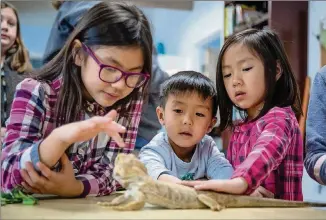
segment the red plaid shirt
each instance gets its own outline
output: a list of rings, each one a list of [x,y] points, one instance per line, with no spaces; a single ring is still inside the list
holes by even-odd
[[[2,191],[8,191],[21,184],[23,179],[20,174],[21,162],[25,160],[24,158],[30,158],[34,165],[39,161],[39,157],[38,148],[42,140],[48,136],[55,128],[54,119],[54,107],[57,100],[57,96],[62,82],[58,79],[51,83],[41,83],[33,79],[26,79],[17,86],[15,98],[13,102],[9,120],[7,123],[7,130],[3,145],[1,157],[1,187]],[[122,149],[118,147],[117,143],[104,133],[101,133],[88,141],[77,143],[70,147],[68,152],[68,156],[73,166],[76,178],[82,181],[84,185],[84,191],[81,196],[85,196],[90,195],[97,196],[109,194],[121,186],[112,178],[113,164],[115,158],[119,152],[129,153],[134,149],[141,112],[143,102],[141,89],[138,95],[138,100],[132,101],[116,109],[118,113],[123,108],[131,107],[126,117],[118,116],[118,122],[126,127],[126,133],[122,134],[126,147]],[[104,116],[108,111],[108,109],[104,109],[97,104],[89,104],[88,108],[91,109],[89,115],[84,112],[81,113],[81,120],[85,120],[92,115],[100,115]]]
[[[242,177],[248,182],[248,188],[245,194],[251,194],[257,187],[261,186],[274,193],[275,198],[281,199],[303,201],[302,188],[303,162],[303,142],[296,117],[290,107],[283,108],[275,107],[255,122],[238,124],[234,129],[228,149],[227,157],[233,166],[235,171],[231,178]]]

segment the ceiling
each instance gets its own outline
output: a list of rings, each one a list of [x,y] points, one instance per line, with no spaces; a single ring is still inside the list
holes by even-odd
[[[149,7],[166,8],[183,10],[192,10],[193,8],[193,1],[191,0],[184,1],[168,0],[133,0],[133,2],[134,2],[140,6],[145,7]]]
[[[165,8],[183,10],[192,10],[193,8],[193,0],[182,0],[184,1],[178,0],[132,0],[132,3],[133,2],[141,7],[148,7]],[[27,1],[8,1],[15,5],[18,10],[21,11],[25,11],[29,9],[42,8],[47,8],[51,7],[51,4],[49,0],[31,0]]]

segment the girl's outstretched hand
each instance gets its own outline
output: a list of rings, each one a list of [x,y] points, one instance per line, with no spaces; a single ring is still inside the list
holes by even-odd
[[[261,186],[259,186],[254,192],[250,194],[250,196],[257,197],[273,198],[275,197],[274,193],[273,193],[265,188]]]
[[[76,142],[80,142],[88,140],[95,136],[100,132],[104,132],[115,140],[120,147],[124,147],[125,144],[119,133],[124,133],[126,130],[126,128],[114,121],[118,113],[114,110],[111,110],[107,115],[103,116],[96,116],[86,120],[72,123],[64,125],[55,129],[53,133],[64,145],[68,146]]]
[[[220,191],[219,189],[221,188],[221,184],[220,180],[196,180],[192,181],[182,181],[181,184],[186,186],[193,187],[197,190],[207,190]]]
[[[242,194],[247,190],[248,186],[247,182],[241,177],[225,180],[210,180],[204,181],[206,180],[188,181],[182,181],[181,184],[187,186],[193,187],[197,190],[209,190],[234,194]]]

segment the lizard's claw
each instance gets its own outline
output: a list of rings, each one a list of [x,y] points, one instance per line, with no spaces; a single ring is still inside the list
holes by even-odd
[[[201,194],[199,195],[198,196],[198,200],[199,200],[206,205],[213,211],[219,211],[225,208],[226,207],[222,206],[217,202],[213,199],[208,196]]]

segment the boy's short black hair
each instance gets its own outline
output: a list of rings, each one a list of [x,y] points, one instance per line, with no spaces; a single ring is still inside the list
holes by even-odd
[[[209,78],[202,74],[194,71],[181,71],[171,76],[161,85],[160,96],[160,105],[164,108],[166,104],[169,95],[181,95],[190,92],[195,92],[205,100],[208,98],[212,98],[212,114],[214,118],[217,113],[217,92],[214,84]]]

